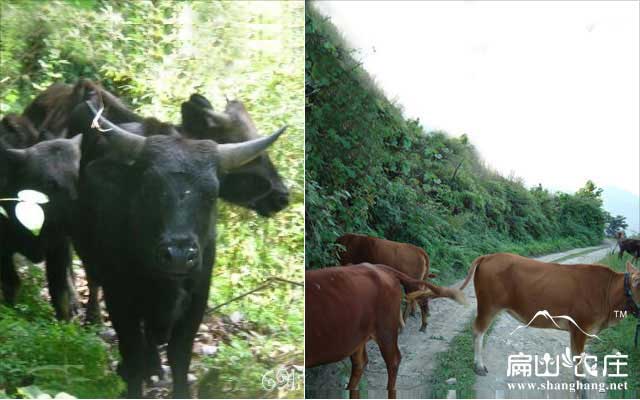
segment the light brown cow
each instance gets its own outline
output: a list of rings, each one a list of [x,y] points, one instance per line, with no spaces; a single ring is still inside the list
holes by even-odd
[[[356,264],[365,262],[388,265],[417,280],[424,280],[428,277],[436,277],[429,273],[430,262],[428,254],[421,248],[410,244],[397,242],[358,234],[346,234],[337,239],[338,243],[344,246],[345,250],[340,252],[340,265]],[[409,299],[402,318],[405,322],[410,310],[413,316],[416,302],[420,305],[422,321],[420,331],[424,332],[427,326],[428,306],[428,297],[415,301]]]
[[[403,287],[411,299],[422,296],[437,297],[447,297],[464,304],[466,300],[462,292],[456,289],[439,287],[426,282],[416,280],[388,266],[364,263],[357,265],[342,267],[333,267],[307,271],[305,275],[305,367],[311,367],[340,361],[346,357],[351,357],[352,369],[348,387],[351,396],[357,395],[356,389],[367,363],[366,345],[369,340],[376,340],[387,367],[389,396],[394,398],[396,377],[401,358],[397,342],[399,322],[397,316],[400,311]]]
[[[498,253],[479,257],[473,262],[467,277],[460,289],[465,288],[473,275],[477,302],[477,315],[473,324],[475,361],[475,372],[479,375],[486,375],[487,369],[482,359],[483,336],[497,314],[503,309],[525,325],[540,328],[550,328],[564,330],[570,333],[572,355],[579,356],[584,352],[585,343],[588,338],[620,320],[615,311],[624,310],[633,315],[640,316],[640,273],[629,261],[626,266],[627,274],[616,272],[604,265],[590,264],[567,265],[542,262],[512,254]],[[565,319],[558,318],[550,319],[538,314],[545,311],[552,316],[567,316],[573,319],[576,325]],[[582,362],[578,368],[584,368]]]

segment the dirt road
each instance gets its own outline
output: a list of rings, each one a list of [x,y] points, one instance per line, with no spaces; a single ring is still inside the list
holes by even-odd
[[[397,386],[397,397],[402,398],[421,398],[430,397],[431,391],[429,382],[435,368],[435,355],[448,349],[450,340],[469,325],[476,312],[476,302],[474,289],[472,283],[464,290],[470,305],[465,307],[446,299],[436,299],[430,302],[431,314],[428,320],[429,324],[425,333],[419,332],[419,313],[407,321],[407,326],[399,336],[399,346],[403,356],[398,375]],[[543,355],[546,352],[555,352],[569,343],[568,333],[548,330],[530,329],[519,329],[517,340],[508,334],[517,326],[517,322],[504,313],[495,319],[492,333],[485,338],[485,362],[490,373],[485,377],[479,377],[475,388],[477,398],[514,397],[547,397],[539,392],[530,394],[520,391],[516,393],[505,389],[506,364],[508,355],[520,351]],[[307,370],[306,385],[308,397],[342,397],[346,394],[344,390],[350,369],[350,361],[347,359],[340,363]],[[363,377],[366,381],[366,395],[370,398],[383,398],[387,397],[386,386],[387,376],[385,364],[375,343],[371,341],[368,346],[369,363]],[[538,257],[541,261],[557,261],[567,263],[595,262],[605,256],[610,250],[610,245],[584,248]],[[558,397],[571,397],[568,393],[558,392]],[[458,287],[461,281],[451,286]]]

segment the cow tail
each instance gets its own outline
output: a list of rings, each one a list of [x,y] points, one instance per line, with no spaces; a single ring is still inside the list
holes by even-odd
[[[411,299],[415,299],[420,297],[437,298],[441,297],[448,298],[455,301],[460,304],[465,305],[469,305],[465,295],[461,290],[456,288],[442,287],[433,284],[429,282],[424,282],[427,288],[428,289],[420,292],[412,293],[407,296]]]
[[[459,290],[463,290],[468,284],[473,276],[477,268],[482,262],[486,256],[480,256],[473,261],[466,278],[462,285],[460,286]]]
[[[390,273],[395,276],[403,287],[407,295],[412,294],[415,292],[425,292],[425,282],[413,278],[391,267],[385,265],[379,264],[375,264],[375,267],[382,269]]]

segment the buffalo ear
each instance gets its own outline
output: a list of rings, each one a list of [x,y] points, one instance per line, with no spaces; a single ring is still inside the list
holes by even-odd
[[[70,139],[69,139],[71,143],[75,148],[79,150],[81,147],[82,139],[83,135],[81,134],[77,134],[77,135]]]
[[[631,262],[627,261],[626,264],[626,269],[628,273],[632,274],[636,273],[640,273],[640,271],[636,268],[635,268]]]

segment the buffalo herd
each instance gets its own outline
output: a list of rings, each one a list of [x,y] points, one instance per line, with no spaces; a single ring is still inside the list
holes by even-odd
[[[261,136],[241,101],[228,101],[224,111],[216,111],[205,97],[195,93],[181,106],[182,122],[177,125],[138,115],[129,109],[124,102],[97,83],[83,79],[73,84],[54,84],[37,96],[21,115],[9,114],[0,121],[0,198],[12,199],[19,190],[30,189],[44,193],[50,200],[44,207],[45,221],[38,236],[22,226],[15,214],[16,201],[3,201],[4,214],[0,214],[0,282],[4,301],[11,305],[15,303],[20,282],[12,256],[17,252],[33,262],[45,262],[47,283],[57,319],[70,320],[79,304],[72,280],[72,247],[76,251],[85,269],[90,291],[86,316],[89,322],[100,322],[98,291],[102,288],[107,311],[117,334],[121,357],[118,372],[127,384],[127,397],[141,398],[144,380],[162,373],[158,345],[167,344],[167,354],[172,373],[174,397],[190,397],[188,377],[193,342],[207,306],[215,255],[217,211],[216,202],[218,198],[255,211],[268,218],[289,205],[289,191],[265,150],[285,131],[285,126],[269,136]]]

